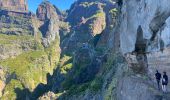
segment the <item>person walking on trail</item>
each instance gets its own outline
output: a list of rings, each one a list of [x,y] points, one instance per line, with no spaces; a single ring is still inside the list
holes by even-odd
[[[158,89],[160,90],[160,83],[161,77],[161,73],[158,72],[158,70],[156,70],[155,79],[156,77]]]
[[[163,92],[166,92],[166,87],[168,84],[168,77],[165,71],[164,73],[163,71],[164,75],[163,73],[162,84],[162,88]]]

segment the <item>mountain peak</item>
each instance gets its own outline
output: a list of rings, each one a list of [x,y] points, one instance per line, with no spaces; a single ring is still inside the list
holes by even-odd
[[[51,19],[53,17],[54,18],[59,16],[57,15],[55,7],[48,1],[47,2],[46,0],[42,2],[39,6],[36,13],[38,18],[41,20]]]

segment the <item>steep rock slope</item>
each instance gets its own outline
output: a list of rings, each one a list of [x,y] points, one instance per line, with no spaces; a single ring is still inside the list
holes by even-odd
[[[14,11],[27,12],[28,10],[27,0],[7,0],[3,1],[5,0],[0,0],[0,8],[2,9],[6,9]]]
[[[10,9],[10,4],[13,10],[7,9],[1,9],[0,12],[0,28],[1,26],[0,33],[0,76],[0,87],[1,85],[0,91],[0,95],[2,100],[25,99],[29,96],[31,91],[32,91],[36,88],[39,83],[47,83],[46,75],[47,73],[52,74],[53,70],[56,66],[60,57],[60,39],[57,35],[47,48],[42,45],[43,41],[43,34],[39,28],[42,22],[41,21],[37,19],[35,15],[31,13],[26,11],[28,9],[25,9],[25,12],[18,11],[23,9],[18,8],[24,6],[25,2],[26,1],[14,1],[14,5],[13,2],[8,3],[8,0],[6,1],[1,1],[1,4],[2,3],[4,8],[9,7]],[[50,15],[51,13],[48,15],[53,17],[50,18],[55,17],[55,16]],[[49,23],[45,23],[48,24],[45,26],[49,26]],[[48,33],[52,35],[51,31]],[[53,13],[57,14],[55,11]],[[28,6],[26,5],[25,5],[26,8]],[[57,30],[56,33],[58,32]]]
[[[119,82],[123,84],[118,84],[118,89],[117,93],[118,95],[118,99],[123,100],[137,100],[135,99],[142,100],[155,100],[159,99],[164,100],[168,100],[169,93],[165,95],[160,92],[157,91],[156,86],[156,81],[154,75],[157,68],[162,74],[164,70],[165,71],[170,75],[169,68],[169,42],[168,35],[169,37],[168,27],[169,21],[168,23],[169,17],[169,3],[167,0],[163,1],[155,0],[149,0],[143,1],[139,0],[139,1],[135,0],[127,1],[123,0],[121,7],[120,24],[119,35],[120,33],[120,48],[121,52],[125,55],[125,57],[127,60],[130,70],[131,70],[135,73],[134,75],[126,76]],[[139,92],[139,86],[143,87]],[[145,91],[144,93],[140,93],[140,91]],[[134,92],[130,90],[133,88]],[[135,78],[136,76],[137,75],[138,78]],[[168,92],[169,90],[169,85],[168,87]],[[133,84],[133,86],[131,85],[129,84]],[[130,82],[133,81],[132,83]],[[140,83],[138,82],[141,81]]]
[[[87,81],[79,84],[70,85],[70,81],[68,77],[65,77],[67,81],[62,84],[55,84],[56,91],[51,90],[55,93],[59,93],[55,96],[50,95],[55,98],[63,100],[63,99],[76,100],[74,99],[83,100],[95,100],[93,99],[102,100],[169,100],[170,93],[164,94],[156,88],[156,83],[154,77],[155,69],[159,69],[161,73],[165,70],[169,73],[169,37],[168,24],[169,26],[169,5],[168,7],[169,2],[167,0],[163,1],[147,0],[144,1],[140,0],[129,0],[131,1],[123,0],[118,0],[117,2],[118,8],[112,12],[118,11],[118,16],[111,20],[116,20],[112,29],[111,34],[108,34],[108,40],[103,43],[108,46],[108,50],[101,54],[107,54],[106,61],[103,60],[98,72],[95,76],[91,81]],[[69,12],[67,20],[71,23],[72,27],[75,26],[75,32],[71,34],[71,38],[67,39],[75,38],[72,40],[76,40],[76,27],[77,23],[81,28],[81,24],[78,24],[79,22],[86,23],[85,19],[89,17],[89,13],[94,13],[84,9],[84,7],[90,7],[94,4],[95,0],[80,0],[73,4]],[[72,75],[74,78],[74,73],[69,72],[71,70],[77,67],[76,63],[82,60],[78,60],[79,56],[73,56],[78,58],[76,59],[70,60],[70,58],[61,60],[62,64],[66,64],[63,62],[69,62],[65,65],[72,63],[73,61],[73,68],[64,65],[64,71],[68,71],[68,75]],[[78,16],[76,14],[79,10],[75,8],[77,7],[81,9],[81,11],[86,11]],[[98,43],[100,44],[105,37],[105,33]],[[61,83],[65,78],[54,78],[55,80],[59,79]],[[73,50],[81,51],[81,49],[77,47],[74,47]],[[90,42],[86,43],[81,47],[85,47],[90,44]],[[52,92],[44,94],[44,98],[45,97]],[[82,55],[82,58],[87,57],[87,55]],[[75,52],[74,55],[82,53]],[[65,86],[69,86],[72,88],[65,88]],[[77,41],[72,43],[77,44],[78,38]],[[79,28],[79,30],[85,30],[84,29]],[[92,33],[94,35],[93,33],[88,31],[87,33]],[[84,3],[83,8],[81,5]],[[75,17],[69,17],[73,15]],[[89,40],[87,38],[85,42]],[[42,97],[39,99],[43,99],[43,95]],[[80,67],[84,68],[83,65]],[[61,77],[57,74],[56,76]],[[67,47],[72,47],[71,45]],[[168,90],[169,92],[169,85]],[[82,37],[79,38],[82,39]],[[94,58],[97,59],[97,57]]]
[[[110,88],[115,86],[116,81],[114,84],[114,80],[117,79],[114,77],[116,68],[111,68],[112,64],[113,64],[112,60],[116,57],[113,52],[109,53],[113,56],[109,56],[108,50],[109,48],[100,48],[103,43],[105,47],[107,47],[107,42],[109,41],[102,41],[105,39],[101,39],[101,34],[103,35],[102,38],[108,39],[112,31],[108,29],[115,27],[116,20],[115,22],[115,20],[117,11],[116,9],[117,5],[115,2],[111,1],[103,1],[91,0],[93,1],[85,0],[81,0],[74,3],[71,8],[68,12],[68,16],[66,19],[70,22],[72,30],[71,31],[68,35],[62,42],[61,46],[63,51],[61,57],[60,62],[57,68],[54,73],[49,79],[50,79],[48,84],[46,85],[52,88],[48,91],[53,91],[44,94],[44,96],[40,97],[40,99],[47,98],[45,97],[52,96],[53,98],[64,99],[68,99],[73,100],[76,98],[82,99],[86,99],[99,98],[97,99],[107,98],[108,95],[110,96],[112,94],[107,94],[102,93],[102,90],[105,91],[111,91]],[[100,25],[105,25],[105,27],[101,32],[101,28],[97,27],[95,28],[99,28],[99,34],[93,34],[93,29],[89,29],[89,25],[96,25],[93,23],[94,24],[84,22],[84,20],[92,20],[94,16],[94,18],[100,18],[103,14],[105,15],[101,17],[105,19],[99,24],[98,20],[94,20],[95,23],[95,21]],[[107,89],[101,89],[103,88],[103,84],[108,84],[105,80],[110,77],[116,79],[111,80],[114,85],[108,86]],[[79,14],[78,15],[77,10],[79,11],[80,7],[84,13]],[[103,74],[107,75],[107,71],[109,71],[107,77],[101,75],[103,75]],[[53,92],[57,94],[57,96],[52,95],[52,93]],[[111,70],[107,70],[107,65],[108,65]],[[120,59],[123,63],[123,59],[120,55]],[[110,59],[109,63],[106,59]],[[86,37],[86,36],[90,36],[91,38]],[[95,9],[92,12],[91,9]],[[87,16],[93,16],[89,18]],[[79,19],[83,21],[81,21],[77,20]],[[72,20],[76,20],[74,21],[72,23]],[[95,46],[99,43],[97,47]],[[84,28],[86,27],[87,29]],[[125,65],[120,65],[123,66]],[[96,93],[96,98],[95,96]]]
[[[61,30],[62,30],[64,34],[64,30],[66,33],[69,32],[69,25],[66,23],[61,21],[63,20],[62,16],[62,13],[59,12],[58,9],[49,2],[47,1],[45,1],[41,3],[38,8],[36,13],[37,17],[41,22],[41,23],[39,28],[42,34],[43,38],[43,43],[45,47],[49,46],[51,43],[52,42],[57,38],[55,37],[60,38],[59,34]]]
[[[62,42],[64,50],[73,52],[75,49],[81,47],[83,43],[88,43],[92,45],[96,45],[102,33],[106,28],[106,27],[110,27],[107,25],[106,24],[108,21],[109,20],[107,16],[109,11],[115,7],[114,3],[107,1],[101,0],[103,1],[94,0],[88,1],[90,0],[79,0],[73,4],[68,12],[67,21],[70,22],[72,31],[71,32],[69,35],[69,38],[67,38]],[[96,36],[96,41],[95,39]],[[97,42],[94,42],[95,41]]]

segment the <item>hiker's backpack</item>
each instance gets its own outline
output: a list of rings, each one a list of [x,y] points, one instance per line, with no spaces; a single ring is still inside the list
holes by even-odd
[[[163,83],[166,83],[166,81],[164,77],[162,80]]]

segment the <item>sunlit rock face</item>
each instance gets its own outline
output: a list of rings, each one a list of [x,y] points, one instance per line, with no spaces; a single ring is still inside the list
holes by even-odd
[[[0,0],[0,8],[14,11],[22,11],[23,12],[28,11],[27,0]]]
[[[170,2],[167,0],[159,1],[161,0],[145,0],[147,1],[139,0],[131,0],[129,1],[124,1],[122,7],[122,13],[121,25],[120,30],[121,28],[120,34],[121,40],[120,38],[121,44],[121,49],[123,53],[131,52],[134,51],[137,37],[137,29],[141,26],[142,32],[143,30],[143,36],[145,40],[146,38],[149,43],[148,44],[148,51],[156,51],[160,50],[160,48],[161,40],[166,47],[170,42],[170,41],[167,36],[169,36],[168,32],[169,28],[169,22],[168,24],[170,13],[170,5],[169,7]]]
[[[68,11],[68,14],[66,19],[70,24],[72,27],[70,28],[74,31],[71,31],[70,37],[66,39],[63,41],[64,47],[66,51],[73,51],[77,48],[81,47],[83,43],[88,43],[95,46],[98,44],[103,45],[105,46],[109,35],[111,26],[114,26],[115,21],[112,21],[112,15],[114,15],[115,14],[111,13],[116,6],[115,2],[106,0],[79,0],[74,3],[73,3],[71,7]],[[97,41],[99,40],[100,42]]]
[[[129,65],[134,72],[138,75],[144,75],[148,76],[150,80],[147,80],[147,82],[151,82],[153,87],[153,91],[155,91],[154,88],[154,84],[156,84],[155,76],[156,70],[159,70],[162,74],[165,70],[169,76],[170,74],[170,63],[169,65],[170,58],[170,54],[169,56],[170,51],[169,47],[170,43],[170,23],[170,2],[167,0],[123,0],[123,2],[121,6],[120,31],[120,49],[121,51],[125,56]],[[122,90],[120,94],[121,94],[121,99],[119,100],[125,100],[123,96],[127,97],[126,100],[135,100],[138,98],[134,96],[130,96],[132,92],[130,92],[131,88],[133,88],[135,92],[135,95],[137,95],[138,90],[135,90],[135,86],[138,84],[139,80],[143,80],[142,77],[138,79],[137,79],[132,83],[128,82],[124,82],[127,84],[121,85]],[[144,100],[143,97],[147,100],[155,100],[159,97],[150,97],[154,95],[155,92],[146,91],[147,94],[142,94],[140,99],[138,100]],[[143,88],[150,87],[148,83],[145,83]],[[131,84],[135,85],[129,88],[130,84]],[[128,81],[126,77],[123,81]],[[146,64],[141,64],[141,63],[145,63]],[[127,92],[122,92],[122,91],[126,91]],[[146,90],[141,90],[144,91]]]
[[[55,40],[56,36],[59,35],[59,27],[58,22],[59,24],[59,19],[55,8],[50,2],[46,1],[45,1],[41,3],[38,8],[36,13],[37,17],[41,22],[42,20],[42,24],[39,29],[41,30],[39,31],[41,31],[44,38],[43,41],[44,46],[46,46],[47,47],[51,42]]]
[[[169,48],[170,42],[170,33],[169,35],[170,29],[170,5],[169,7],[170,2],[167,0],[162,1],[158,0],[148,0],[144,1],[140,0],[132,0],[128,1],[123,1],[123,4],[121,10],[122,14],[121,15],[120,36],[120,47],[123,54],[132,53],[134,50],[136,53],[137,48],[140,47],[144,46],[144,48],[143,53],[147,53],[146,55],[148,59],[146,63],[148,63],[148,74],[152,74],[152,76],[157,68],[163,71],[163,69],[169,71],[168,67],[166,66],[170,66],[170,65],[166,63],[169,61],[169,57],[168,52],[170,52]],[[135,60],[129,63],[135,62],[136,58],[137,60],[137,58],[133,57]],[[159,61],[155,60],[157,59],[161,60]],[[162,66],[161,69],[158,67]],[[155,63],[160,63],[158,64]]]
[[[44,2],[42,2],[39,6],[36,13],[38,18],[43,21],[46,20],[50,19],[54,19],[56,16],[56,19],[58,19],[58,15],[57,14],[56,9],[50,2],[46,1]]]
[[[125,54],[134,52],[140,53],[136,50],[143,48],[143,53],[147,53],[146,55],[148,59],[147,61],[149,70],[148,69],[149,74],[152,73],[153,75],[153,71],[160,67],[161,66],[162,71],[166,69],[169,70],[167,66],[170,66],[166,63],[169,61],[168,55],[170,54],[169,48],[168,50],[170,43],[170,33],[169,35],[170,29],[170,6],[170,2],[167,0],[162,1],[158,0],[149,0],[145,1],[137,0],[133,0],[129,1],[124,1],[122,7],[122,12],[121,16],[122,18],[120,34],[121,51]],[[149,68],[152,67],[155,66],[154,68]],[[132,63],[135,63],[135,59],[134,62]],[[163,61],[160,60],[164,59],[163,60]]]

